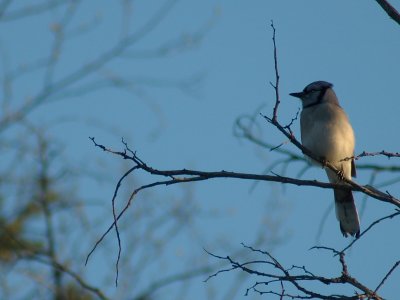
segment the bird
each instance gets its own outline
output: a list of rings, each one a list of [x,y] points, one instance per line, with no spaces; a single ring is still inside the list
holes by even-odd
[[[302,92],[289,93],[290,95],[300,99],[302,104],[302,110],[300,116],[300,123],[301,139],[302,145],[310,151],[317,157],[321,158],[321,162],[327,161],[333,165],[339,172],[339,174],[328,168],[324,168],[330,183],[339,183],[344,184],[343,178],[350,179],[356,176],[356,172],[354,160],[349,158],[354,157],[355,139],[354,132],[347,115],[339,103],[339,101],[333,89],[333,84],[325,81],[315,81],[306,86]],[[334,194],[336,217],[340,224],[340,229],[344,237],[351,236],[358,238],[360,235],[360,222],[352,191],[350,190],[334,189]],[[313,164],[321,165],[322,164],[308,157],[306,158]]]

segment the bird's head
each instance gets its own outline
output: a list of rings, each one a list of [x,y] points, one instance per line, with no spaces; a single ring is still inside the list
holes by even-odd
[[[334,97],[325,97],[328,90],[334,94],[333,89],[332,91],[333,84],[325,81],[316,81],[311,83],[304,88],[302,92],[289,93],[292,96],[301,99],[303,108],[306,108],[320,103],[325,101],[325,102],[332,98],[332,101],[337,103],[338,105],[336,96]]]

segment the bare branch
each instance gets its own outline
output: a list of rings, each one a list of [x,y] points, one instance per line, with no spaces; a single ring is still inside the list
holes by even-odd
[[[150,186],[163,185],[168,185],[185,182],[200,181],[215,178],[231,178],[251,180],[256,180],[277,182],[302,186],[314,186],[316,187],[332,189],[331,188],[358,191],[362,192],[378,200],[390,203],[400,208],[400,201],[392,196],[379,191],[368,186],[362,186],[352,182],[351,186],[340,184],[326,183],[313,180],[303,180],[277,175],[262,175],[247,173],[240,173],[221,170],[223,171],[202,171],[186,169],[176,170],[160,170],[149,166],[140,159],[139,158],[136,153],[129,149],[125,143],[126,149],[122,152],[109,149],[103,145],[97,143],[94,138],[91,138],[96,147],[100,148],[104,151],[120,156],[124,159],[130,160],[137,165],[138,169],[141,169],[153,175],[157,175],[165,177],[172,178],[172,180],[153,182]]]
[[[116,237],[117,235],[118,247],[118,254],[116,264],[116,275],[115,282],[116,286],[118,285],[119,267],[119,263],[121,255],[122,248],[121,247],[121,242],[120,235],[117,223],[117,216],[115,208],[115,200],[116,198],[122,182],[128,175],[138,168],[137,166],[130,168],[119,180],[116,186],[112,200],[112,210],[115,227]]]
[[[23,258],[35,261],[43,264],[48,265],[70,276],[83,288],[91,292],[99,298],[99,299],[104,300],[108,300],[111,298],[109,298],[99,289],[88,284],[80,275],[75,272],[71,270],[65,265],[53,260],[50,261],[41,255],[36,255],[38,254],[32,255],[28,255],[21,258]]]
[[[361,186],[357,184],[350,186],[339,184],[325,183],[314,180],[302,180],[276,175],[263,175],[244,173],[240,173],[224,171],[209,172],[185,169],[177,170],[159,170],[149,166],[137,156],[136,152],[131,150],[125,141],[122,141],[125,147],[124,151],[117,151],[109,149],[105,146],[97,143],[94,138],[90,138],[95,146],[106,152],[119,156],[126,160],[131,160],[135,165],[126,173],[120,179],[115,190],[112,202],[113,208],[115,198],[122,182],[127,176],[137,170],[142,170],[150,174],[169,178],[166,180],[156,181],[136,188],[131,194],[125,206],[117,216],[113,210],[113,222],[98,240],[86,258],[86,265],[90,257],[97,247],[114,227],[117,227],[117,224],[119,220],[130,206],[135,196],[143,190],[161,185],[172,185],[187,182],[203,181],[215,178],[232,178],[250,180],[255,180],[277,182],[288,184],[292,184],[300,186],[314,186],[322,188],[349,189],[356,191],[360,191],[378,200],[392,204],[400,208],[400,201],[389,194],[386,194],[368,186]],[[118,264],[121,253],[120,240],[119,243],[119,252],[116,266],[118,269]],[[117,236],[119,236],[118,228],[116,228]]]
[[[213,268],[206,266],[207,267],[196,268],[198,269],[190,270],[186,271],[169,276],[153,282],[143,291],[133,298],[133,300],[138,300],[149,299],[151,295],[161,288],[168,285],[172,284],[176,282],[180,282],[188,280],[192,278],[200,276],[206,273],[211,272]]]
[[[308,270],[304,267],[294,266],[287,268],[282,265],[277,258],[267,251],[255,249],[254,248],[243,244],[244,247],[267,258],[266,260],[259,260],[247,261],[243,263],[237,261],[230,256],[221,256],[210,253],[209,254],[217,259],[229,262],[232,267],[221,270],[209,276],[207,280],[229,271],[235,270],[239,270],[261,279],[248,288],[245,295],[248,295],[249,291],[253,291],[259,294],[273,294],[279,296],[282,300],[284,296],[291,299],[321,299],[332,300],[339,299],[356,300],[368,298],[378,300],[382,299],[378,294],[361,283],[355,278],[350,275],[345,259],[345,253],[326,247],[314,247],[313,249],[329,250],[339,255],[339,261],[342,267],[341,275],[337,277],[328,277],[316,275]],[[306,288],[305,283],[313,282],[325,285],[339,285],[337,286],[347,285],[357,289],[362,292],[350,295],[340,294],[321,294]],[[288,283],[294,287],[299,294],[295,294],[288,291],[284,288],[284,283]],[[255,264],[256,266],[264,265],[272,270],[264,271],[255,270],[251,266]],[[280,292],[275,291],[273,285],[279,283]],[[270,290],[262,290],[260,286],[271,286]]]
[[[201,43],[205,36],[207,34],[214,24],[218,15],[215,11],[214,13],[205,23],[202,27],[194,32],[180,35],[180,36],[174,39],[171,39],[161,44],[155,49],[137,50],[128,50],[121,54],[121,58],[132,59],[150,59],[164,57],[174,54],[192,49]]]
[[[275,84],[270,83],[273,88],[274,88],[275,92],[275,105],[273,109],[273,120],[277,122],[277,115],[278,107],[280,103],[279,90],[279,80],[280,78],[278,70],[277,48],[276,45],[276,29],[275,29],[273,21],[271,19],[271,25],[273,32],[273,38],[272,36],[274,51],[274,58],[275,78]]]
[[[328,161],[322,159],[322,158],[318,157],[305,147],[286,129],[282,125],[272,118],[262,115],[268,122],[272,124],[288,138],[292,144],[293,144],[299,149],[307,156],[320,163],[322,166],[327,167],[336,173],[340,175],[340,171],[333,165]],[[377,190],[367,186],[362,186],[351,180],[343,177],[343,181],[350,185],[353,189],[351,190],[360,191],[376,199],[380,198],[383,202],[397,203],[396,206],[399,207],[400,201],[389,194],[382,193]]]
[[[341,160],[341,161],[345,161],[354,159],[357,160],[362,157],[373,156],[379,156],[379,155],[388,157],[389,158],[396,157],[400,157],[400,153],[398,152],[388,152],[384,150],[377,152],[368,152],[364,151],[358,155],[350,157],[347,157]]]
[[[167,0],[164,4],[140,29],[119,41],[114,47],[95,58],[91,61],[58,81],[53,83],[49,86],[45,86],[35,97],[33,97],[18,108],[6,115],[0,121],[0,131],[6,128],[11,123],[20,120],[28,113],[37,107],[39,104],[49,100],[53,96],[62,92],[67,88],[92,74],[111,61],[111,60],[120,55],[131,46],[139,41],[156,28],[172,8],[177,1],[178,0]]]
[[[376,2],[380,5],[390,18],[392,18],[399,26],[400,24],[400,15],[399,13],[388,1],[384,0],[376,0]]]
[[[257,125],[255,121],[255,116],[244,115],[237,118],[235,122],[234,133],[236,137],[248,139],[250,141],[261,147],[266,148],[270,150],[276,147],[276,146],[264,141],[256,136],[256,135],[252,133],[251,127],[253,127]],[[293,151],[281,148],[278,148],[274,151],[287,156],[294,161],[302,161],[306,162],[304,156],[298,154]],[[249,124],[245,124],[244,121],[249,121]],[[259,110],[257,110],[257,116],[259,116]]]
[[[64,42],[64,33],[65,29],[76,11],[79,2],[75,0],[70,3],[63,16],[59,22],[53,25],[54,42],[53,43],[48,63],[46,67],[45,75],[44,80],[44,85],[45,89],[49,87],[52,83],[53,77],[57,63],[61,54],[61,50]]]
[[[345,252],[346,251],[351,247],[352,247],[354,243],[355,243],[373,227],[379,223],[384,220],[391,219],[399,215],[400,215],[400,210],[397,209],[395,213],[389,215],[381,218],[371,223],[360,235],[358,239],[354,239],[349,245],[344,248],[341,252]]]
[[[398,266],[400,265],[400,261],[397,261],[388,272],[382,280],[377,287],[374,292],[376,293],[384,284],[385,282]]]
[[[71,2],[72,1],[66,0],[51,0],[32,5],[28,5],[24,8],[13,11],[11,11],[7,13],[2,16],[0,14],[0,21],[14,21],[25,17],[34,16],[42,13],[52,9],[58,6],[64,5]],[[2,4],[8,5],[10,1],[5,0]]]

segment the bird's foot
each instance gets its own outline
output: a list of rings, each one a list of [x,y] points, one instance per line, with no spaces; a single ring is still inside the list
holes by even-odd
[[[321,164],[322,164],[322,168],[325,169],[327,167],[328,161],[326,158],[321,156],[322,157],[319,157]]]
[[[339,171],[338,169],[337,175],[340,181],[343,181],[345,179],[344,172],[341,168]]]

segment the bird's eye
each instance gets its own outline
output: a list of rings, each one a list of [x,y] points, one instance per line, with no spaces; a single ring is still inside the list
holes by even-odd
[[[309,94],[318,91],[314,88],[311,89],[305,90],[303,91],[307,94]]]

